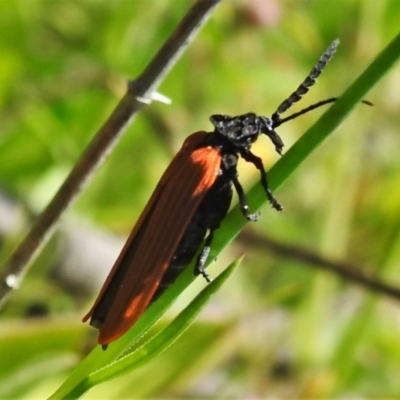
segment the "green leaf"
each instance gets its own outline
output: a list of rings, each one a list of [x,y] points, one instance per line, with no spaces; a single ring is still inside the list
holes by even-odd
[[[368,92],[390,69],[400,56],[400,35],[398,35],[376,58],[366,70],[303,136],[274,166],[269,173],[270,186],[273,190],[277,190],[306,158],[318,147],[348,115],[353,108],[361,102]],[[83,387],[94,384],[86,379],[90,374],[120,357],[128,346],[142,336],[159,318],[165,310],[169,307],[179,294],[194,278],[191,267],[187,268],[171,288],[154,304],[149,309],[127,334],[112,344],[105,353],[98,347],[82,362],[55,394],[51,398],[63,398],[69,393],[73,393],[79,385],[83,385],[77,393],[81,393]],[[237,235],[246,223],[237,205],[228,215],[221,227],[216,233],[212,253],[209,259],[213,260]],[[247,196],[252,209],[258,209],[267,202],[265,194],[257,183],[249,192]],[[134,364],[139,362],[141,353],[134,352],[126,362]],[[111,368],[112,374],[117,374],[121,365],[115,371]],[[99,372],[96,379],[105,379]],[[81,382],[86,382],[84,386]],[[151,350],[156,353],[155,349]]]
[[[187,268],[181,276],[164,294],[157,302],[153,304],[127,334],[111,344],[106,352],[102,352],[98,345],[92,352],[71,374],[61,387],[50,397],[54,399],[63,398],[77,398],[93,386],[122,374],[126,373],[159,355],[175,342],[189,326],[211,297],[221,286],[240,263],[243,258],[239,258],[228,267],[218,277],[205,287],[195,299],[180,313],[176,319],[162,331],[129,354],[123,353],[130,345],[138,340],[159,318],[187,285],[187,280],[194,280],[193,269]]]

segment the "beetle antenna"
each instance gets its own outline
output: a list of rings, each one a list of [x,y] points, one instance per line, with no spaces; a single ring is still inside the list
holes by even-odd
[[[319,102],[311,105],[306,108],[299,111],[289,116],[282,119],[278,119],[274,124],[274,128],[275,128],[290,120],[297,118],[297,117],[315,109],[326,104],[329,104],[335,102],[338,98],[334,97]]]
[[[324,105],[329,104],[334,102],[339,99],[337,97],[333,97],[333,98],[326,99],[319,102],[311,105],[287,117],[280,119],[276,122],[274,124],[274,128],[275,128],[289,121],[309,112]],[[361,102],[366,105],[373,106],[373,105],[374,104],[367,100],[362,100]]]
[[[326,50],[322,55],[311,71],[307,77],[293,93],[278,106],[277,110],[272,114],[271,119],[273,123],[273,128],[281,124],[280,119],[280,115],[289,109],[293,104],[301,99],[303,95],[307,93],[310,87],[314,85],[316,81],[316,79],[321,73],[323,69],[332,57],[336,50],[340,42],[338,39],[335,39]],[[329,99],[328,103],[336,100]],[[317,105],[319,106],[327,103]]]

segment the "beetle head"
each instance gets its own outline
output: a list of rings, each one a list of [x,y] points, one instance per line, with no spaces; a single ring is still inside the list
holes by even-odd
[[[235,116],[221,115],[217,114],[210,117],[211,122],[215,128],[215,132],[223,136],[237,149],[249,149],[254,142],[256,141],[260,133],[266,134],[271,140],[275,146],[276,151],[281,154],[283,147],[283,142],[273,128],[274,128],[272,119],[262,116],[258,116],[253,113],[248,113],[243,115]]]

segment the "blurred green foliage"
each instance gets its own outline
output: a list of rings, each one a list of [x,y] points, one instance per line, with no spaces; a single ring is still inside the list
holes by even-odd
[[[94,389],[88,397],[119,398],[160,397],[345,398],[400,397],[400,309],[392,300],[371,295],[328,274],[309,269],[300,264],[274,258],[262,248],[246,247],[247,255],[243,263],[198,320],[174,347],[142,369]],[[297,108],[340,94],[398,32],[399,2],[395,0],[259,1],[225,0],[159,89],[173,100],[173,105],[153,104],[142,112],[66,218],[82,218],[107,230],[127,235],[166,166],[186,136],[193,131],[211,129],[208,116],[215,113],[238,114],[251,111],[267,115],[299,85],[326,46],[338,36],[342,45],[316,85]],[[0,189],[35,213],[44,208],[92,136],[96,132],[124,92],[126,79],[136,77],[180,20],[191,1],[7,0],[0,2]],[[266,206],[259,222],[246,228],[288,243],[303,245],[329,257],[348,260],[399,286],[400,167],[399,148],[400,67],[396,67],[368,96],[375,108],[360,107],[317,152],[312,155],[277,195],[286,212],[280,215]],[[88,328],[79,322],[92,300],[79,301],[48,278],[48,270],[39,273],[33,268],[1,319],[0,340],[0,397],[47,397],[65,380],[72,368],[94,344]],[[288,148],[319,115],[317,111],[285,125],[279,130]],[[39,299],[47,304],[51,315],[41,319],[22,318],[22,312]],[[267,140],[259,140],[253,151],[262,157],[267,168],[277,159]],[[239,239],[211,269],[211,275],[242,251]],[[242,163],[239,175],[245,186],[259,178],[256,170]]]

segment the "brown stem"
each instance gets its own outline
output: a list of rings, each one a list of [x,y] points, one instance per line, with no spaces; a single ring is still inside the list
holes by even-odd
[[[310,250],[297,246],[285,244],[264,236],[260,236],[252,232],[247,231],[240,234],[240,240],[248,246],[256,246],[264,249],[267,248],[274,254],[287,259],[291,259],[303,263],[308,266],[324,270],[335,274],[346,280],[357,284],[368,290],[391,297],[400,302],[400,288],[386,283],[380,280],[376,277],[368,274],[360,268],[344,261],[334,261],[324,257]]]
[[[26,274],[29,266],[36,257],[55,229],[57,223],[63,214],[74,202],[87,184],[89,180],[103,163],[106,157],[112,150],[129,124],[144,105],[146,100],[151,101],[153,93],[164,77],[193,39],[195,35],[208,19],[221,0],[198,0],[189,11],[155,56],[148,66],[138,78],[129,82],[127,91],[105,123],[100,129],[86,149],[52,200],[38,217],[25,237],[3,266],[0,277],[0,307],[5,303],[13,289],[18,287]]]

